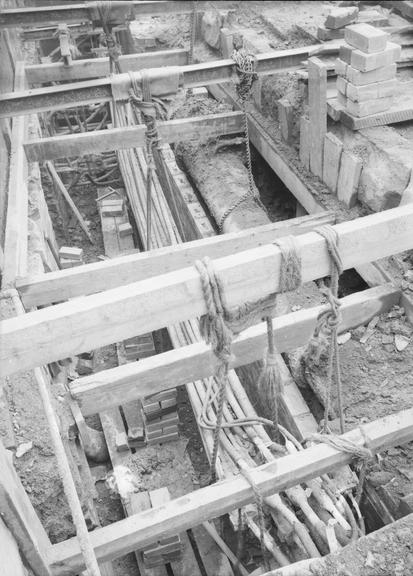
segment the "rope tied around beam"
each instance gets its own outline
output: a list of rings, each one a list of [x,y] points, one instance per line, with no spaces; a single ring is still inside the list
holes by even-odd
[[[158,148],[160,140],[157,124],[157,117],[164,118],[166,111],[165,105],[160,99],[152,97],[150,79],[147,70],[141,70],[139,73],[135,72],[129,72],[131,86],[129,92],[129,102],[138,109],[146,126],[147,173],[146,182],[147,204],[146,250],[150,250],[151,240],[151,228],[152,194],[153,176],[156,169],[154,158],[154,149]]]
[[[105,1],[100,1],[96,2],[96,9],[100,19],[104,31],[105,41],[110,63],[110,75],[115,72],[120,73],[119,57],[121,54],[121,47],[117,42],[112,31],[112,25],[110,21],[110,17],[113,3],[112,0]]]
[[[252,199],[266,212],[265,206],[261,202],[258,191],[255,185],[252,170],[252,161],[249,134],[249,130],[247,110],[247,103],[250,99],[254,81],[258,78],[256,71],[257,61],[254,55],[250,53],[244,48],[233,51],[232,58],[235,63],[239,81],[236,87],[238,98],[240,102],[243,114],[243,128],[247,161],[248,181],[248,190],[233,204],[227,209],[221,217],[218,223],[219,230],[222,231],[225,222],[232,212],[240,206],[244,202]]]
[[[368,465],[374,458],[375,454],[369,445],[370,443],[363,427],[359,427],[364,440],[364,446],[361,446],[350,440],[334,434],[318,433],[313,434],[307,438],[308,441],[318,443],[324,443],[334,448],[339,451],[349,453],[362,464],[359,474],[359,479],[356,491],[355,499],[357,504],[359,504],[361,499],[364,483],[366,477]]]
[[[342,387],[338,345],[337,338],[339,325],[341,321],[341,314],[340,309],[341,303],[338,297],[338,285],[339,277],[343,270],[343,265],[338,246],[338,235],[332,226],[326,225],[313,230],[326,240],[327,248],[331,261],[330,282],[322,287],[321,291],[326,297],[328,301],[327,307],[321,311],[317,319],[316,327],[304,353],[302,361],[305,367],[322,366],[322,359],[326,357],[325,389],[323,393],[324,411],[324,432],[328,431],[328,420],[331,414],[331,395],[332,383],[336,385],[340,420],[340,431],[344,434],[344,419],[342,397]]]
[[[275,345],[272,315],[268,315],[265,319],[267,326],[267,336],[268,346],[263,368],[259,378],[258,388],[267,399],[271,410],[271,416],[278,433],[280,399],[283,392],[282,378],[279,370],[278,355]],[[288,292],[297,289],[301,284],[301,261],[294,237],[288,236],[273,243],[280,248],[281,254],[280,279],[279,292]]]

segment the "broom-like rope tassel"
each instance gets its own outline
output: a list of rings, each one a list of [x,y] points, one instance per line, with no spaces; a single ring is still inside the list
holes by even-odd
[[[279,416],[279,407],[280,397],[283,391],[283,387],[277,363],[277,354],[274,341],[274,336],[272,322],[272,318],[269,316],[266,317],[268,345],[267,353],[262,372],[259,379],[259,388],[264,392],[265,396],[269,400],[272,411],[272,416],[275,426],[278,432]]]

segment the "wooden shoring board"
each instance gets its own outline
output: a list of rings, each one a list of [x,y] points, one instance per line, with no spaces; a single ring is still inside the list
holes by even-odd
[[[254,500],[254,493],[250,483],[243,476],[239,476],[223,481],[178,498],[158,509],[148,511],[115,523],[95,531],[90,534],[95,553],[100,561],[112,559],[156,541],[160,537],[166,537],[245,505]],[[350,463],[353,455],[338,450],[326,444],[318,444],[291,455],[287,455],[274,462],[262,465],[249,471],[255,486],[264,497],[281,491]],[[363,425],[363,430],[357,428],[342,436],[363,447],[367,437],[372,451],[381,451],[391,446],[403,444],[413,439],[413,408]],[[64,542],[54,545],[50,552],[50,563],[55,576],[73,575],[85,567],[76,537]]]
[[[110,72],[110,61],[108,57],[74,60],[69,67],[60,62],[55,63],[35,64],[27,65],[26,68],[27,79],[30,84],[39,84],[52,82],[85,80],[92,78],[99,78],[109,76]],[[123,70],[133,71],[137,71],[147,68],[153,68],[167,66],[181,66],[187,64],[188,56],[187,50],[183,49],[173,49],[137,54],[127,54],[119,56],[119,62]]]
[[[234,233],[211,237],[175,246],[153,250],[149,253],[139,253],[97,263],[87,264],[83,266],[37,276],[17,279],[16,286],[26,308],[42,305],[99,292],[176,270],[192,264],[196,260],[205,256],[212,258],[229,255],[247,249],[270,243],[276,239],[289,234],[295,235],[307,233],[318,226],[335,223],[334,213],[325,212],[309,216],[301,217],[293,220],[283,221]]]
[[[120,397],[125,402],[141,398],[151,393],[155,393],[212,375],[217,361],[206,343],[197,343],[144,359],[136,363],[132,363],[74,380],[70,385],[71,394],[78,402],[84,415],[93,414],[102,409],[118,404]],[[341,300],[342,322],[339,329],[340,333],[356,327],[369,321],[375,316],[388,310],[394,305],[400,303],[400,291],[390,285],[385,285],[347,296]],[[318,315],[326,307],[318,306],[274,318],[273,325],[276,346],[279,353],[290,352],[305,344],[313,333]],[[266,323],[261,323],[244,331],[234,340],[230,368],[241,366],[262,358],[267,342]],[[291,404],[290,411],[294,408]]]
[[[3,320],[0,324],[0,359],[4,375],[78,354],[82,352],[205,314],[206,307],[199,275],[196,267],[192,266],[167,274],[145,280],[29,313],[22,317]],[[344,270],[413,248],[413,205],[407,205],[332,226],[336,233]],[[232,306],[238,306],[246,301],[254,301],[279,291],[280,281],[279,273],[282,257],[280,246],[271,244],[214,260],[215,269],[220,278],[228,300]],[[301,259],[302,283],[329,275],[331,263],[325,239],[314,231],[295,238],[297,256]]]
[[[70,135],[47,137],[29,141],[24,144],[26,155],[29,161],[42,161],[68,157],[82,156],[86,154],[96,154],[108,151],[130,148],[142,147],[146,146],[146,125],[137,125],[131,127],[107,129]],[[159,135],[164,142],[170,143],[178,141],[196,139],[201,133],[203,138],[234,134],[242,132],[242,112],[230,112],[210,115],[165,121],[157,124]]]
[[[26,179],[28,175],[28,168],[24,152],[23,145],[26,135],[27,123],[25,117],[13,118],[9,167],[7,210],[4,243],[4,255],[2,289],[14,287],[16,277],[27,272],[28,228],[28,191]],[[24,62],[19,60],[16,64],[15,80],[14,87],[16,91],[24,90],[27,85]]]
[[[13,453],[6,450],[0,440],[0,518],[3,519],[18,545],[21,553],[36,576],[47,576],[51,575],[48,558],[48,554],[52,545],[17,474],[12,462]],[[2,564],[8,558],[7,553],[2,556]]]
[[[89,105],[96,102],[111,102],[113,98],[112,89],[112,83],[129,85],[131,80],[128,74],[118,74],[108,78],[102,78],[58,85],[51,87],[33,89],[16,93],[5,93],[0,96],[0,118],[71,108],[78,106]],[[233,59],[228,59],[176,67],[171,69],[175,79],[179,77],[179,86],[191,88],[224,82],[232,79],[236,65]],[[258,75],[267,75],[298,70],[303,67],[302,62],[319,45],[280,51],[276,51],[256,55],[257,65],[256,71]],[[171,91],[171,83],[166,77],[165,72],[162,68],[152,69],[151,87],[153,96],[162,96],[169,95]]]

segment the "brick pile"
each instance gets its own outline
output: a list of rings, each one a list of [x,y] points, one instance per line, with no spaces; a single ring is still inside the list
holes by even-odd
[[[75,247],[62,246],[59,251],[59,260],[61,269],[65,269],[75,267],[84,264],[83,257],[83,251],[81,248]]]
[[[143,420],[147,445],[162,443],[178,439],[179,435],[178,427],[179,421],[177,410],[176,389],[170,389],[143,399],[142,404]]]
[[[397,69],[396,61],[401,57],[401,46],[388,41],[389,35],[385,32],[367,24],[356,24],[345,27],[345,44],[340,48],[339,57],[336,63],[338,100],[348,113],[359,118],[388,110],[392,105],[394,95],[397,89],[396,73]]]
[[[373,9],[369,9],[361,11],[354,5],[349,7],[340,7],[332,8],[325,21],[324,25],[319,26],[317,32],[317,36],[319,40],[324,41],[339,39],[345,37],[345,27],[350,24],[359,23],[367,23],[376,27],[381,26],[385,26],[389,24],[388,17],[384,15],[381,11]]]

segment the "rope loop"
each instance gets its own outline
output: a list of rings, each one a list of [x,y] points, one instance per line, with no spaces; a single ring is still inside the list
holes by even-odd
[[[290,235],[277,240],[273,243],[281,250],[281,258],[279,290],[281,292],[287,292],[295,290],[302,284],[301,259],[294,236]]]
[[[238,50],[234,50],[231,56],[235,63],[239,81],[236,88],[238,97],[241,103],[245,104],[250,97],[254,81],[259,77],[256,72],[257,66],[257,60],[255,56],[244,48]]]

